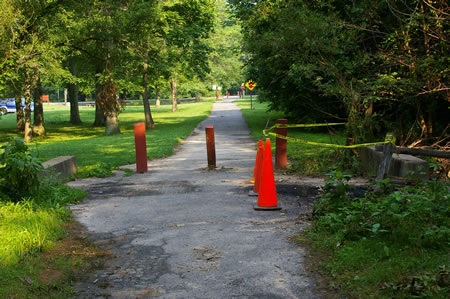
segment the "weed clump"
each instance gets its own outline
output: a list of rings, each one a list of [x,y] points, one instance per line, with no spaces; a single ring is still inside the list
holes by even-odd
[[[381,181],[363,196],[355,195],[354,186],[347,183],[351,176],[335,171],[330,173],[320,200],[316,202],[313,212],[313,226],[307,233],[307,237],[316,247],[331,253],[331,257],[323,266],[339,284],[347,290],[350,294],[360,296],[376,294],[380,296],[408,297],[413,296],[439,298],[450,291],[447,283],[448,279],[448,242],[450,235],[450,195],[448,182],[431,180],[400,188],[392,186],[388,179]]]
[[[73,189],[49,177],[39,175],[43,170],[42,164],[29,150],[23,140],[15,139],[1,146],[0,161],[0,267],[15,265],[28,256],[33,255],[48,247],[65,233],[61,225],[70,218],[70,211],[65,206],[79,201],[86,195],[85,191]]]
[[[40,182],[38,176],[43,169],[42,165],[38,159],[32,155],[24,141],[20,139],[13,139],[13,140],[4,144],[0,149],[0,193],[16,202],[23,198],[31,195],[39,190]]]

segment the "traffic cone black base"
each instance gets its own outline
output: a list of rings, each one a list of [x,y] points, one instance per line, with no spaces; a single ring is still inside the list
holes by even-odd
[[[282,208],[280,206],[268,207],[261,207],[257,205],[254,205],[254,210],[265,211],[281,210]]]
[[[257,193],[252,190],[250,190],[248,194],[248,196],[258,196],[258,193]]]

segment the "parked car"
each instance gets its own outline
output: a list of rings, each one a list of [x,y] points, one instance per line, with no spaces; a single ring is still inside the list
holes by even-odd
[[[0,104],[0,107],[4,106],[6,110],[7,113],[16,113],[16,109],[15,98],[9,98],[11,99],[6,99],[3,104]],[[25,98],[21,98],[21,101],[23,109],[25,108]],[[34,104],[32,101],[30,107],[31,112],[35,111],[34,110]]]

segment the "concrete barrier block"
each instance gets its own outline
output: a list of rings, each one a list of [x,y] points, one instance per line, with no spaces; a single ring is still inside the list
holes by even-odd
[[[411,155],[399,154],[393,153],[392,159],[388,174],[388,176],[405,177],[411,174],[415,177],[425,179],[429,177],[429,170],[428,163],[421,159]],[[362,168],[365,173],[369,175],[375,175],[378,169],[382,159],[383,153],[375,150],[375,147],[365,147],[360,149],[360,157],[362,164]]]
[[[429,167],[427,162],[422,159],[416,157],[411,155],[401,154],[393,154],[394,157],[399,156],[398,158],[401,162],[401,163],[399,171],[399,176],[402,177],[408,176],[410,173],[414,173],[415,178],[416,177],[423,178],[428,178],[429,176]]]
[[[69,178],[69,177],[77,172],[77,164],[76,157],[74,156],[60,156],[42,163],[44,169],[49,170],[55,174],[58,178],[63,179]]]

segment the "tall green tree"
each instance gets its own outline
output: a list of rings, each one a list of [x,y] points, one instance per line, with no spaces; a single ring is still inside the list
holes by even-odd
[[[249,76],[257,81],[262,98],[271,102],[272,108],[284,110],[300,121],[348,120],[349,142],[378,138],[388,130],[393,130],[402,143],[410,143],[415,139],[426,141],[441,135],[446,128],[445,112],[448,105],[448,55],[449,51],[448,34],[449,27],[446,1],[371,1],[367,0],[350,2],[286,0],[268,1],[239,1],[229,0],[230,6],[243,23],[244,49],[248,54],[246,63]]]
[[[25,139],[31,141],[31,120],[30,105],[32,100],[31,91],[33,80],[38,83],[41,76],[47,69],[58,68],[60,58],[58,45],[61,41],[61,36],[54,34],[60,26],[64,26],[64,10],[59,2],[39,0],[2,0],[1,20],[8,19],[0,23],[1,28],[0,39],[5,42],[0,49],[1,62],[0,67],[0,85],[14,83],[17,91],[23,90],[25,98],[25,115],[24,119]],[[35,134],[44,134],[43,111],[40,107],[38,98],[35,116]],[[39,89],[39,84],[35,84],[35,88]]]
[[[129,60],[133,61],[132,65],[134,69],[133,71],[141,81],[143,99],[146,128],[151,129],[155,127],[149,102],[149,81],[156,79],[160,71],[163,58],[162,51],[162,45],[164,33],[161,6],[155,1],[137,1],[129,8],[129,12],[134,16],[130,19],[132,23],[129,27],[131,29],[127,33],[128,47],[131,56]]]
[[[209,0],[189,0],[185,1],[166,1],[164,9],[165,18],[167,25],[167,32],[165,36],[165,42],[167,57],[167,66],[169,82],[171,88],[172,108],[173,112],[177,111],[177,81],[180,76],[185,76],[191,79],[196,75],[202,78],[210,71],[208,61],[208,53],[212,50],[207,44],[207,39],[214,26],[214,20],[215,6],[213,1]]]
[[[209,56],[209,64],[211,72],[205,80],[208,84],[209,90],[213,84],[218,84],[222,87],[224,91],[231,90],[238,90],[245,77],[243,69],[243,54],[241,50],[242,37],[241,28],[237,20],[232,14],[225,0],[218,0],[216,3],[216,8],[215,29],[208,41],[211,48],[213,49]]]

